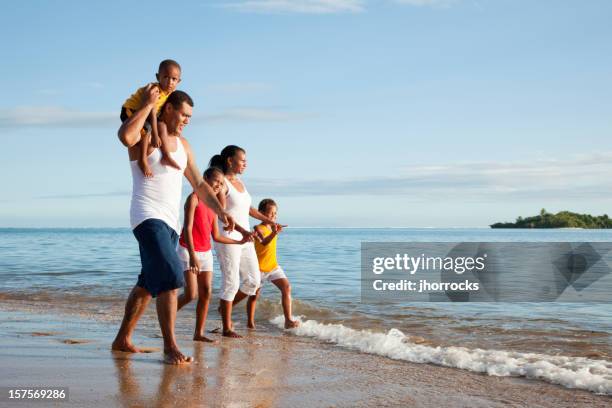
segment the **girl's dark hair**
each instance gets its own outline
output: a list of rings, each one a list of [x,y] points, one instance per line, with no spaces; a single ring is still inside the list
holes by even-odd
[[[204,179],[209,180],[212,178],[215,173],[218,173],[222,175],[223,177],[223,173],[222,170],[216,167],[210,167],[206,169],[203,174]]]
[[[278,207],[275,201],[269,198],[267,198],[262,200],[261,200],[258,206],[258,211],[263,213],[267,211],[268,207],[273,206]]]
[[[228,168],[227,159],[233,156],[239,151],[246,153],[244,149],[234,145],[228,145],[222,150],[220,154],[215,155],[210,159],[209,166],[218,168],[222,170],[224,174],[227,173]]]

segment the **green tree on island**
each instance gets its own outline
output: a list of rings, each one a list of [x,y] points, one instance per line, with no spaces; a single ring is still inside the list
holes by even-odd
[[[567,211],[562,211],[555,214],[547,212],[543,207],[539,215],[525,218],[519,216],[514,223],[510,222],[500,222],[490,225],[491,228],[573,228],[596,229],[605,229],[612,228],[612,221],[607,214],[600,216],[593,216],[589,214],[580,214]]]

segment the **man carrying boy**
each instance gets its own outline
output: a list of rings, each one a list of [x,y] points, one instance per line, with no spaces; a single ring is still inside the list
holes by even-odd
[[[141,138],[141,129],[155,107],[160,91],[151,84],[144,91],[144,105],[122,124],[118,132],[119,139],[128,149],[133,182],[130,216],[133,232],[139,244],[142,268],[137,283],[127,299],[123,321],[112,346],[113,350],[128,352],[141,352],[133,344],[131,338],[137,323],[152,297],[156,297],[157,314],[164,342],[164,362],[171,364],[189,363],[193,359],[181,353],[176,342],[174,330],[177,306],[177,290],[184,285],[183,267],[176,250],[180,225],[179,221],[183,173],[189,181],[198,197],[218,215],[228,230],[234,229],[234,221],[223,209],[209,185],[205,183],[195,163],[195,158],[188,143],[182,136],[182,130],[188,124],[192,114],[193,100],[185,93],[179,90],[172,93],[163,107],[158,123],[168,135],[168,150],[181,169],[162,165],[160,149],[149,146],[147,153],[151,165],[157,172],[154,178],[146,178],[140,170],[137,163],[139,152],[137,145]]]

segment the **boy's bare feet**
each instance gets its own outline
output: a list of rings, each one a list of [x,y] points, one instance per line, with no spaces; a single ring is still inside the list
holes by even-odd
[[[284,325],[285,329],[290,329],[298,327],[300,324],[300,322],[296,320],[286,320]]]
[[[170,166],[176,168],[177,170],[181,170],[181,168],[177,162],[168,155],[162,152],[161,164],[164,165]]]
[[[214,340],[204,336],[205,335],[197,334],[199,335],[194,335],[193,340],[195,341],[199,341],[209,343],[215,343],[219,342],[216,340]]]
[[[232,330],[225,330],[227,331],[223,331],[222,336],[226,337],[235,338],[242,338],[242,336]]]
[[[149,178],[153,176],[153,173],[151,169],[146,160],[138,160],[138,165],[141,170],[146,178]]]
[[[193,361],[193,357],[186,356],[180,352],[176,347],[172,349],[164,350],[164,363],[172,365],[188,364]]]
[[[117,351],[133,353],[139,353],[143,351],[141,350],[136,347],[129,341],[116,339],[112,344],[111,348],[113,351]]]

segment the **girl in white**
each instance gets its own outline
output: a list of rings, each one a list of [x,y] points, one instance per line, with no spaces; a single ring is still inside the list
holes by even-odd
[[[220,243],[215,243],[215,249],[222,274],[220,297],[220,310],[222,317],[223,329],[222,336],[237,338],[242,337],[234,332],[231,317],[233,300],[239,291],[246,296],[254,296],[260,285],[261,276],[259,269],[258,261],[253,242],[248,242],[238,245],[228,245]],[[232,216],[236,224],[236,231],[228,232],[220,230],[221,234],[238,241],[242,239],[242,234],[251,234],[244,229],[250,230],[249,221],[249,216],[266,223],[274,224],[276,223],[251,206],[252,200],[244,184],[238,176],[246,170],[246,151],[238,146],[231,145],[225,147],[220,154],[212,157],[209,166],[221,168],[225,176],[225,185],[217,197],[227,213]]]

